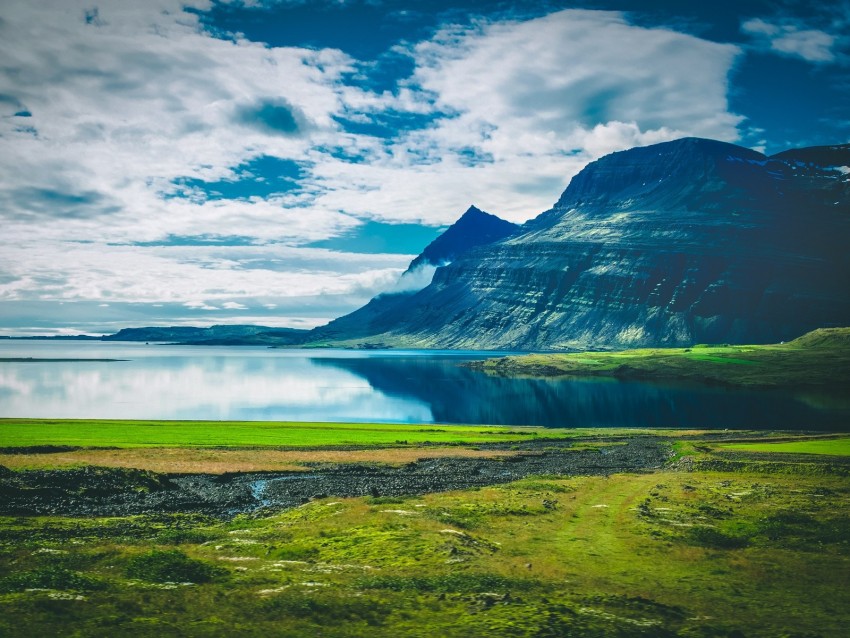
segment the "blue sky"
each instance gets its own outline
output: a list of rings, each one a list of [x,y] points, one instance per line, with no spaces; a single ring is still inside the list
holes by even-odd
[[[588,162],[612,151],[692,135],[725,140],[771,153],[798,146],[849,142],[850,132],[850,2],[755,1],[688,3],[656,0],[563,2],[400,0],[103,1],[47,0],[36,3],[6,0],[0,14],[0,334],[109,333],[126,326],[231,323],[310,327],[354,309],[382,290],[390,289],[413,256],[472,204],[517,223],[532,218],[553,204],[572,176]]]

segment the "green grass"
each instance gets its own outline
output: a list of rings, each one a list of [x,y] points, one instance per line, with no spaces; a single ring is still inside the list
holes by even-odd
[[[0,447],[40,446],[145,447],[273,446],[286,447],[409,445],[427,443],[449,444],[521,440],[540,435],[548,437],[573,436],[571,431],[537,428],[512,428],[462,425],[452,426],[346,423],[183,421],[4,419],[0,419]]]
[[[128,563],[126,573],[128,577],[156,583],[181,582],[203,583],[229,575],[228,570],[212,563],[191,558],[179,550],[154,550],[135,556]]]
[[[536,354],[488,360],[482,364],[484,370],[504,375],[604,377],[646,379],[675,379],[717,384],[756,387],[827,387],[845,389],[850,383],[850,328],[819,329],[788,343],[768,345],[702,345],[689,348],[663,348],[568,354]]]
[[[575,638],[775,638],[779,636],[842,637],[850,620],[850,488],[845,477],[662,471],[650,474],[597,477],[540,477],[477,490],[384,499],[323,499],[267,517],[243,516],[229,522],[162,516],[97,519],[9,517],[0,520],[0,634],[12,637],[51,635],[108,636],[251,636],[400,637],[571,636]],[[172,526],[197,533],[197,537],[168,538],[162,530]]]
[[[808,440],[785,442],[769,442],[735,443],[716,445],[715,447],[720,450],[729,450],[745,452],[811,454],[837,456],[850,456],[850,438],[842,438],[838,439]]]
[[[847,475],[808,471],[814,465],[828,469],[833,460],[789,458],[784,472],[763,471],[757,461],[730,472],[719,463],[714,468],[591,477],[536,476],[508,484],[463,491],[410,496],[317,499],[297,508],[268,515],[244,515],[227,522],[201,515],[161,514],[106,518],[0,516],[0,635],[12,638],[49,635],[150,637],[165,635],[208,637],[440,637],[707,638],[844,637],[850,618],[850,486]],[[846,452],[850,438],[814,439],[800,436],[794,441],[721,444],[711,437],[665,432],[680,458],[724,459],[712,450],[738,448],[743,459],[757,459],[761,447],[789,446],[798,453],[817,447]]]

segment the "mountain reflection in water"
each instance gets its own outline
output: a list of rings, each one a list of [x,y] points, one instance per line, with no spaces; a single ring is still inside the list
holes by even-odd
[[[795,394],[776,390],[742,390],[693,384],[665,384],[607,379],[502,378],[463,367],[455,359],[416,357],[321,359],[314,360],[319,365],[343,369],[366,379],[371,387],[389,396],[414,398],[430,406],[435,422],[510,425],[534,424],[549,427],[633,427],[843,429],[850,426],[850,405],[838,397],[808,393]]]

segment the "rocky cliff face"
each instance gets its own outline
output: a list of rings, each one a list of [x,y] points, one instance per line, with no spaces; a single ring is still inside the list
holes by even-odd
[[[534,349],[684,345],[700,342],[770,342],[790,339],[820,326],[850,325],[850,145],[788,151],[771,157],[727,143],[689,138],[609,155],[589,165],[575,177],[554,207],[523,227],[522,232],[467,252],[445,267],[438,268],[431,284],[371,321],[371,339],[381,343],[419,347]]]

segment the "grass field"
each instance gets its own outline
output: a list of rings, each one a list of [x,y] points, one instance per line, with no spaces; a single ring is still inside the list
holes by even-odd
[[[520,440],[544,434],[549,437],[567,436],[574,431],[537,428],[513,428],[457,425],[450,426],[350,423],[180,421],[0,419],[0,447],[38,446],[42,445],[96,447],[206,447],[229,446],[265,447],[378,446],[405,444],[449,444]]]
[[[381,637],[692,638],[844,638],[850,615],[850,437],[819,437],[781,433],[713,433],[661,431],[654,433],[676,452],[667,468],[649,473],[602,476],[539,476],[493,487],[404,497],[319,498],[291,510],[240,515],[228,522],[197,514],[159,514],[105,518],[45,516],[0,516],[0,635],[13,638],[37,636],[132,637]],[[162,463],[161,470],[180,471],[180,463],[202,462],[205,468],[311,460],[405,462],[424,455],[491,453],[474,450],[476,441],[500,440],[488,428],[339,425],[317,434],[329,424],[276,424],[269,429],[300,441],[287,450],[200,448],[192,437],[196,429],[224,430],[235,424],[86,422],[94,431],[87,440],[101,444],[122,431],[128,447],[3,456],[62,466],[55,459],[67,456],[69,465]],[[15,435],[23,446],[80,422],[14,421],[35,428]],[[359,429],[382,432],[371,449],[305,448],[332,440],[342,445]],[[471,445],[442,447],[391,443],[412,437],[410,430],[429,437],[445,431]],[[581,431],[581,445],[605,448],[613,431]],[[268,424],[246,423],[242,432],[215,435],[242,441]],[[522,442],[535,430],[497,430]],[[766,461],[764,452],[792,452],[784,461]],[[162,442],[167,439],[173,447],[139,447],[139,440]],[[735,436],[735,443],[719,442],[717,436]],[[803,460],[793,454],[819,454]]]
[[[645,379],[673,379],[750,387],[828,387],[844,389],[850,385],[850,328],[819,329],[788,343],[769,345],[704,345],[687,348],[663,348],[568,354],[536,354],[488,360],[482,364],[484,371],[505,375],[552,376],[600,376]]]
[[[845,478],[705,472],[668,472],[602,477],[543,477],[480,490],[401,498],[322,499],[283,513],[260,518],[245,516],[224,524],[199,517],[161,516],[108,519],[8,518],[0,521],[0,632],[5,636],[77,635],[94,636],[506,636],[775,638],[779,636],[842,637],[850,619],[850,489]]]
[[[838,438],[834,439],[781,442],[734,443],[718,445],[717,449],[748,452],[779,453],[811,454],[837,456],[850,456],[850,438]]]

